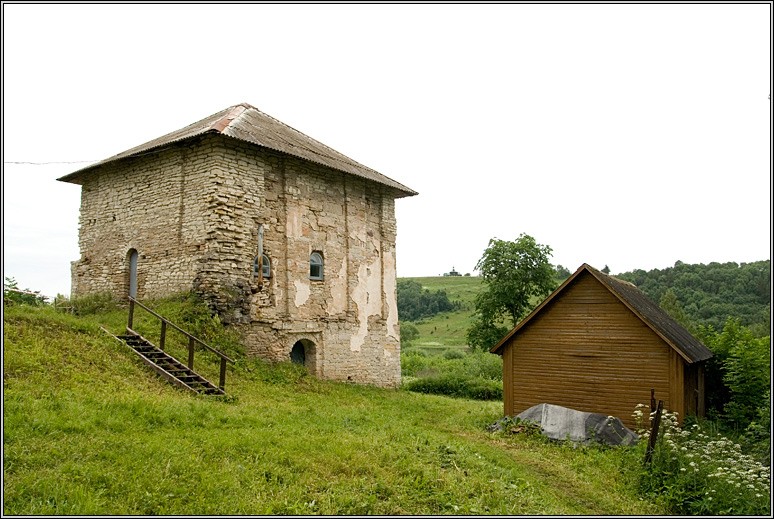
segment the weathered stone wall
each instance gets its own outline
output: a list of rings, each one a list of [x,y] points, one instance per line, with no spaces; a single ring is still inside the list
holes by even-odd
[[[106,290],[122,297],[129,293],[129,251],[134,248],[138,253],[138,298],[155,297],[190,289],[199,267],[199,259],[205,249],[206,203],[210,187],[205,174],[213,157],[210,148],[205,147],[179,147],[104,166],[87,176],[82,186],[79,231],[80,259],[72,263],[72,295],[77,296]]]
[[[394,196],[387,187],[292,157],[218,136],[205,136],[197,142],[102,168],[83,183],[80,242],[82,258],[73,264],[73,293],[77,295],[103,290],[124,294],[128,291],[128,251],[133,248],[140,253],[138,298],[155,297],[191,288],[200,293],[225,321],[241,327],[247,352],[275,361],[288,360],[294,343],[303,341],[308,369],[320,377],[395,387],[400,383],[399,336],[396,301]],[[251,268],[258,251],[258,227],[263,225],[263,251],[271,259],[272,275],[260,285]],[[324,280],[309,279],[309,258],[315,250],[324,257]]]

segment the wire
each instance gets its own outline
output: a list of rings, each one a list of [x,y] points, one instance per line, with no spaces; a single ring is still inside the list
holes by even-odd
[[[63,161],[41,162],[17,161],[4,161],[3,164],[16,164],[37,165],[63,164],[72,164],[94,162],[98,162],[95,160],[83,160],[81,161]]]

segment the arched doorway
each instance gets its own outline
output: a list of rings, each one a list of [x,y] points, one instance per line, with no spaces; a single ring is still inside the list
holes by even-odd
[[[129,296],[135,298],[137,297],[138,282],[137,279],[138,254],[135,249],[130,249],[128,254],[129,258]]]
[[[306,353],[303,341],[297,341],[291,350],[290,354],[290,358],[293,363],[300,364],[304,365],[306,361]]]

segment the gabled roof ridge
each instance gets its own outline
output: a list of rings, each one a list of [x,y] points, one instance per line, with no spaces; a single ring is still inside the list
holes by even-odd
[[[364,168],[380,175],[377,171],[356,161],[332,148],[324,143],[308,135],[292,126],[285,123],[274,117],[247,103],[243,103],[236,106],[244,106],[248,109],[251,109],[256,111],[279,124],[290,129],[304,137],[318,144],[328,150],[334,155],[338,155],[344,157],[353,165]]]
[[[232,124],[234,120],[244,113],[248,108],[249,105],[245,106],[245,104],[239,104],[226,109],[227,113],[221,118],[210,125],[210,129],[222,133],[224,129]]]
[[[154,152],[165,147],[210,133],[215,133],[253,145],[269,149],[311,162],[391,188],[396,198],[417,195],[416,191],[356,161],[325,144],[265,113],[248,103],[241,103],[227,108],[184,127],[85,167],[58,179],[67,182],[82,183],[83,176],[94,169],[109,163]]]
[[[489,351],[497,354],[507,342],[514,335],[536,315],[541,312],[583,272],[588,272],[612,294],[689,363],[705,360],[713,356],[712,352],[662,309],[646,296],[636,285],[603,273],[586,263],[583,264],[510,332]]]
[[[710,350],[699,341],[665,311],[647,296],[634,284],[603,273],[587,264],[586,266],[589,272],[604,285],[625,305],[633,312],[688,362],[694,362],[700,360],[705,360],[713,356]],[[695,350],[691,356],[685,349],[689,346]],[[696,355],[699,358],[691,358]],[[703,348],[706,352],[701,351]],[[688,344],[692,342],[696,344]]]

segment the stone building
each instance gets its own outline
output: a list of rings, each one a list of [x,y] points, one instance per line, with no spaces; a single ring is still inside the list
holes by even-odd
[[[191,290],[200,293],[225,322],[240,327],[247,353],[275,361],[293,359],[320,377],[393,387],[400,383],[400,346],[396,296],[395,199],[417,194],[413,190],[345,156],[245,103],[226,109],[186,127],[58,179],[82,185],[79,227],[80,259],[72,263],[72,296],[105,291],[145,299]]]

